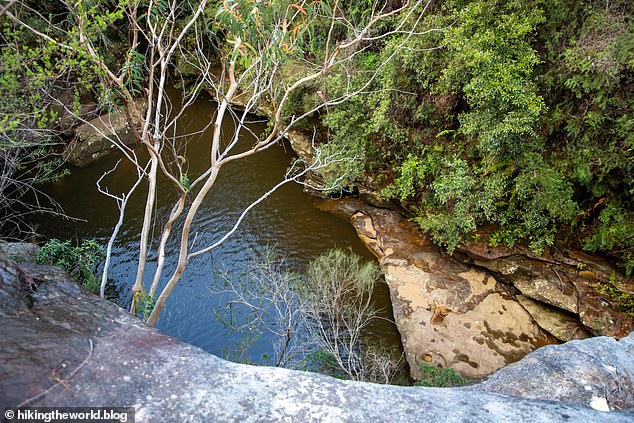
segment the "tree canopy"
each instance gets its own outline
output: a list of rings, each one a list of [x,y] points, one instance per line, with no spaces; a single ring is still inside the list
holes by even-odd
[[[479,239],[492,245],[525,243],[537,254],[560,239],[589,251],[608,255],[632,275],[634,270],[634,11],[632,1],[456,0],[418,2],[425,13],[414,12],[399,1],[386,1],[379,10],[375,1],[270,1],[248,0],[185,2],[109,0],[79,1],[74,5],[52,0],[41,2],[20,1],[3,11],[0,80],[1,92],[0,147],[4,153],[20,148],[37,158],[37,146],[51,144],[22,136],[21,128],[54,128],[55,109],[49,106],[54,81],[72,81],[77,108],[84,93],[92,90],[103,108],[129,105],[132,97],[149,94],[155,99],[159,64],[196,93],[207,87],[215,90],[219,103],[229,98],[227,73],[231,62],[242,88],[257,91],[257,100],[275,105],[275,131],[286,125],[320,126],[322,134],[317,137],[327,151],[346,151],[355,161],[340,161],[323,172],[325,179],[372,179],[385,197],[398,201],[433,239],[451,252],[461,243]],[[177,189],[190,196],[189,177],[176,160],[168,166]],[[222,72],[221,79],[201,78],[215,70]],[[151,152],[153,140],[145,138]]]
[[[398,36],[367,49],[355,62],[358,79],[394,53],[397,57],[382,69],[366,95],[331,109],[323,119],[333,141],[364,157],[364,166],[346,170],[374,180],[383,190],[384,197],[397,199],[407,208],[420,227],[451,252],[461,243],[482,239],[492,245],[526,243],[536,254],[560,239],[584,249],[613,257],[631,276],[634,272],[634,6],[629,1],[546,1],[448,0],[434,3],[422,26],[432,30],[408,39],[402,49]],[[327,92],[338,92],[340,76],[333,76],[327,83]]]

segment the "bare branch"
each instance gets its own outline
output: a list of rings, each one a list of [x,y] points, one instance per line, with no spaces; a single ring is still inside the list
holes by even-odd
[[[105,177],[115,171],[121,161],[119,160],[111,170],[104,173],[97,182],[97,187],[100,192],[115,200],[119,209],[119,217],[107,245],[105,262],[102,274],[102,278],[100,286],[100,294],[101,298],[105,298],[105,288],[107,283],[108,271],[110,264],[112,249],[117,236],[120,229],[123,224],[127,203],[133,193],[140,184],[147,169],[147,165],[143,172],[139,172],[137,180],[129,191],[118,196],[111,194],[106,188],[102,188],[100,184]]]

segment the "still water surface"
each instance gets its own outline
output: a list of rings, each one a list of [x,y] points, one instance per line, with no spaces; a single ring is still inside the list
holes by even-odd
[[[222,356],[242,339],[239,334],[231,334],[214,316],[214,312],[225,305],[209,289],[219,282],[219,272],[225,271],[238,278],[255,254],[272,245],[288,262],[293,271],[303,271],[311,260],[331,248],[349,249],[369,260],[374,259],[359,239],[350,224],[314,207],[300,185],[288,184],[255,208],[234,235],[212,253],[195,258],[190,263],[185,274],[168,300],[157,325],[162,332]],[[217,183],[199,211],[192,230],[196,237],[196,248],[211,244],[229,230],[245,207],[280,180],[294,157],[288,146],[277,146],[249,158],[231,163],[222,168]],[[106,172],[114,168],[121,156],[115,153],[87,167],[73,169],[71,176],[44,189],[62,205],[67,215],[82,221],[63,221],[57,218],[42,218],[39,222],[38,232],[49,238],[84,240],[92,237],[105,245],[118,218],[118,211],[113,200],[98,192],[95,183]],[[129,201],[125,224],[115,244],[109,276],[110,281],[109,296],[123,307],[129,304],[130,292],[136,273],[138,242],[144,206],[145,192],[138,190]],[[180,120],[179,135],[188,134],[186,148],[181,154],[187,158],[188,174],[192,181],[208,164],[210,131],[207,127],[215,112],[215,105],[209,98],[200,98]],[[112,193],[120,194],[127,191],[137,178],[133,168],[124,158],[114,172],[105,177],[102,183]],[[394,325],[381,319],[368,330],[366,334],[388,346],[400,346],[400,337]],[[166,217],[177,197],[174,190],[164,183],[158,194],[157,217]],[[392,318],[388,288],[382,283],[375,292],[377,304],[385,310],[383,317]],[[271,340],[264,335],[254,346],[250,359],[256,362],[262,354],[272,354]],[[148,288],[153,274],[155,253],[153,249],[145,283]],[[172,240],[167,249],[176,255],[178,232],[173,230]],[[233,132],[232,121],[228,120],[222,125],[227,134]],[[176,261],[167,259],[165,275],[169,275]],[[264,122],[251,125],[255,132],[263,129]],[[160,235],[157,227],[153,235],[155,249]],[[247,133],[241,142],[252,143]]]

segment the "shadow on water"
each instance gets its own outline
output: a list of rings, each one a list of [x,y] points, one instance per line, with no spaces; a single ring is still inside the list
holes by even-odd
[[[229,335],[226,328],[214,318],[214,311],[223,306],[210,292],[210,287],[219,280],[219,271],[226,271],[233,275],[241,274],[254,253],[273,245],[281,256],[285,256],[292,270],[300,272],[306,269],[307,263],[330,248],[347,248],[369,260],[375,259],[360,241],[351,225],[312,206],[309,196],[302,192],[302,186],[288,184],[255,208],[248,216],[235,234],[211,254],[200,256],[190,262],[184,276],[169,298],[157,326],[163,332],[220,356],[240,340],[240,335]],[[196,247],[208,245],[219,239],[233,224],[246,206],[280,181],[293,158],[290,147],[279,145],[251,157],[230,163],[222,168],[217,183],[199,211],[192,229]],[[37,221],[39,233],[49,238],[72,239],[80,240],[94,238],[105,244],[119,215],[115,202],[97,191],[96,182],[105,173],[114,168],[121,156],[115,153],[87,167],[73,169],[70,177],[45,187],[45,191],[61,203],[67,215],[83,220],[69,221],[53,217],[42,217]],[[114,301],[124,306],[129,303],[130,290],[135,278],[139,234],[142,222],[145,192],[138,190],[130,200],[126,216],[126,222],[116,242],[109,274],[111,281],[109,292]],[[187,158],[189,180],[194,180],[209,163],[210,123],[216,106],[209,98],[201,97],[179,121],[184,123],[178,129],[178,135],[187,141],[181,155]],[[113,194],[125,193],[136,180],[135,167],[122,159],[116,170],[104,178],[103,185]],[[400,346],[400,336],[393,324],[381,320],[368,330],[368,336],[378,339],[387,347]],[[176,198],[175,190],[167,189],[164,183],[158,194],[156,215],[165,218]],[[383,316],[392,319],[388,288],[382,284],[376,291],[376,303],[385,310]],[[271,340],[264,335],[254,347],[252,359],[271,352]],[[174,268],[178,234],[175,230],[167,249],[169,258],[165,274]],[[145,284],[149,287],[155,265],[154,256],[160,231],[157,226],[152,232],[154,243]],[[254,132],[265,130],[265,123],[260,121],[250,125]],[[229,120],[222,125],[225,134],[233,133],[233,123]],[[241,143],[252,143],[253,137],[246,133]]]

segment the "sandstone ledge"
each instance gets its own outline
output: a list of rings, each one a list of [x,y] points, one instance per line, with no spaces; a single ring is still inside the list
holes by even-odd
[[[115,150],[124,148],[137,142],[137,138],[134,133],[135,129],[131,127],[125,110],[118,109],[93,119],[76,128],[74,139],[66,146],[63,156],[66,161],[76,166],[83,167],[109,154]],[[141,115],[146,108],[146,101],[138,98],[135,102],[135,107]],[[139,115],[132,115],[133,123],[137,131],[142,127],[143,117]]]

